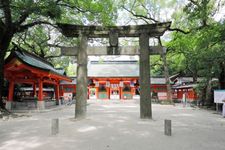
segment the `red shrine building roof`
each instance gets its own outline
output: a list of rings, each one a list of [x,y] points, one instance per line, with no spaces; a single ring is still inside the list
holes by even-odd
[[[13,101],[15,100],[14,95],[15,84],[22,84],[31,85],[32,88],[33,86],[33,95],[29,95],[34,99],[37,98],[37,107],[41,109],[45,109],[45,101],[43,92],[44,86],[45,85],[50,85],[54,86],[54,98],[57,102],[59,99],[59,89],[60,81],[65,81],[72,82],[72,79],[66,76],[61,69],[56,69],[52,64],[40,57],[27,51],[17,48],[12,51],[10,55],[6,58],[4,68],[4,75],[6,79],[9,83],[9,90],[6,104],[6,108],[11,109]]]
[[[37,76],[48,77],[50,80],[50,78],[58,80],[62,80],[71,81],[71,79],[63,74],[62,75],[62,70],[57,69],[53,67],[53,65],[44,59],[36,55],[31,53],[24,50],[14,50],[16,51],[12,51],[5,61],[4,71],[5,75],[5,77],[9,77],[12,75],[14,76],[12,77],[24,78],[22,77],[27,78]]]

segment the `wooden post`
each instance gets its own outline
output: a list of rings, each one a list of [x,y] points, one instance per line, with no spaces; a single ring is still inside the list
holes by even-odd
[[[40,110],[46,109],[45,108],[45,102],[43,100],[43,82],[41,78],[38,80],[39,87],[38,96],[37,108]]]
[[[87,95],[88,89],[87,91],[88,86],[87,73],[87,42],[88,40],[86,35],[82,34],[81,34],[79,38],[79,47],[77,59],[78,66],[77,67],[77,96],[75,112],[75,118],[77,119],[81,119],[86,117],[86,111]]]
[[[9,90],[8,97],[8,101],[13,101],[14,89],[14,81],[12,80],[10,80],[9,85]]]
[[[99,92],[98,94],[99,90],[99,87],[94,88],[96,89],[96,99],[99,99]]]
[[[110,100],[110,87],[106,87],[107,93],[107,99]]]
[[[149,35],[147,34],[142,33],[139,38],[140,52],[140,117],[143,119],[152,119],[152,114],[151,101],[150,84],[150,66],[149,61],[150,63],[149,53],[149,49],[148,51],[149,45]]]
[[[38,98],[38,101],[42,101],[43,99],[43,82],[40,78],[38,85],[39,84]]]
[[[164,123],[164,134],[168,136],[171,136],[172,135],[172,131],[171,126],[172,125],[171,120],[167,120],[167,118]]]
[[[9,110],[13,109],[12,108],[12,104],[14,92],[14,81],[12,80],[10,80],[9,84],[9,88],[8,99],[7,99],[5,108]]]
[[[56,119],[52,119],[51,130],[51,134],[54,135],[58,134],[59,132],[59,119],[58,118]]]

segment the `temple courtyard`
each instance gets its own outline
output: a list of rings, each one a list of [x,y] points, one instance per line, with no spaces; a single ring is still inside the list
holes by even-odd
[[[35,112],[19,113],[20,117],[12,118],[12,117],[0,119],[0,150],[165,150],[210,150],[214,149],[219,150],[224,150],[225,144],[225,119],[219,114],[214,111],[190,107],[184,107],[180,104],[176,104],[175,106],[167,105],[153,104],[153,120],[142,120],[139,116],[139,100],[121,101],[117,100],[105,101],[88,100],[87,113],[87,118],[83,120],[74,120],[74,105],[62,106],[41,112]],[[172,119],[172,136],[168,136],[164,135],[164,119]],[[58,117],[59,121],[59,132],[56,136],[51,134],[51,120]]]

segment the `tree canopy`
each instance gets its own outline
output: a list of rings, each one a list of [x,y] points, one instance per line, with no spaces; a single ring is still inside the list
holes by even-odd
[[[42,46],[48,42],[43,42],[49,39],[48,35],[42,34],[47,30],[40,27],[36,27],[33,31],[28,31],[29,29],[38,25],[48,25],[58,28],[54,23],[58,22],[82,24],[100,24],[104,25],[108,24],[112,24],[115,17],[116,12],[112,0],[101,0],[97,1],[89,0],[84,1],[80,0],[0,0],[0,64],[0,107],[4,108],[2,101],[2,96],[4,77],[3,71],[4,59],[7,51],[10,50],[10,44],[17,37],[19,33],[30,32],[29,34],[35,34],[36,37],[40,36],[44,39],[38,39],[38,41],[33,42],[27,38],[23,41],[23,45],[30,46],[35,48],[35,52],[39,54],[43,57],[46,57],[47,53],[46,48]]]

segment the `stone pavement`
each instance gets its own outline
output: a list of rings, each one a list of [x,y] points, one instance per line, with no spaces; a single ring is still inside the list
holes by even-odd
[[[40,113],[32,113],[26,114],[27,116],[6,120],[0,120],[0,150],[46,150],[50,149],[55,150],[136,150],[213,150],[225,150],[225,118],[213,111],[202,110],[197,108],[185,107],[181,105],[175,105],[177,106],[153,104],[153,120],[143,120],[139,118],[139,100],[121,101],[99,101],[89,100],[87,108],[88,109],[87,118],[83,120],[74,120],[74,105],[69,106],[56,110]],[[51,135],[51,119],[59,117],[59,134],[55,135],[56,136]],[[164,136],[164,119],[172,119],[172,136]]]

